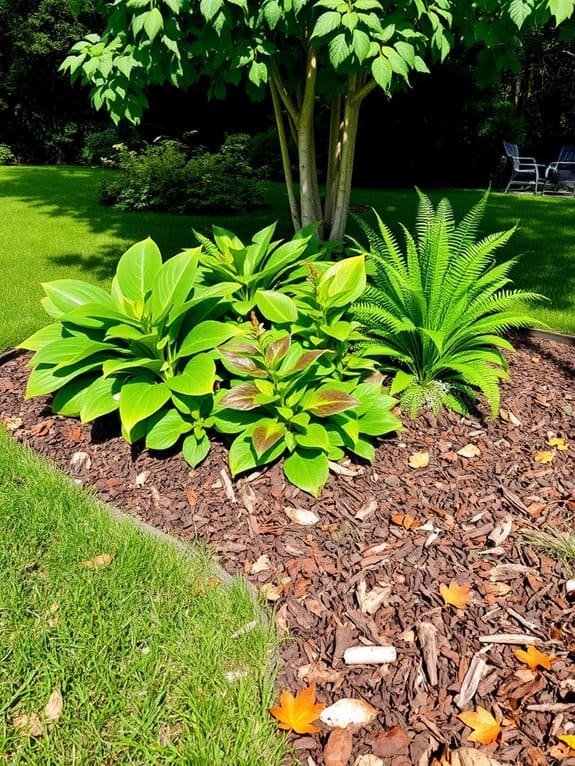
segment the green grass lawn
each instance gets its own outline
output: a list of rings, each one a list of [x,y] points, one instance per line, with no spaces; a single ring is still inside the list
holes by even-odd
[[[220,223],[246,236],[275,219],[280,220],[280,232],[289,233],[286,196],[281,184],[268,184],[269,208],[241,216],[177,216],[148,213],[124,213],[99,205],[97,187],[107,170],[57,167],[0,167],[0,261],[3,279],[0,285],[0,348],[14,344],[48,320],[40,306],[41,282],[62,277],[82,278],[106,283],[111,278],[117,259],[128,244],[150,235],[157,240],[165,255],[172,255],[194,242],[191,228],[208,229],[212,222]],[[492,194],[484,228],[485,232],[506,228],[520,220],[520,228],[507,252],[508,256],[522,254],[523,258],[514,275],[518,286],[544,293],[551,301],[534,310],[535,316],[557,330],[575,333],[575,199]],[[357,190],[354,195],[354,205],[373,205],[395,229],[400,221],[412,226],[418,201],[413,190]],[[479,192],[449,190],[448,194],[458,214],[465,212],[479,197]],[[442,192],[433,192],[432,197],[437,199]]]
[[[145,535],[128,522],[117,522],[91,498],[20,447],[0,428],[0,737],[0,761],[14,765],[63,766],[186,764],[193,766],[278,766],[285,761],[285,746],[265,708],[273,701],[269,661],[276,644],[271,628],[257,627],[234,638],[234,633],[255,620],[254,604],[240,584],[230,589],[208,580],[206,557],[190,562],[171,545]],[[37,714],[41,723],[44,706],[54,689],[60,690],[64,703],[60,720],[45,728],[45,733],[32,739],[13,728],[15,716]],[[105,553],[115,555],[111,565],[97,570],[84,569],[81,562]]]
[[[281,184],[268,184],[269,208],[242,216],[175,216],[156,213],[125,213],[101,206],[98,201],[98,184],[108,171],[100,169],[49,167],[0,167],[0,262],[3,278],[0,288],[0,348],[15,344],[48,320],[40,307],[41,282],[66,276],[106,283],[111,278],[117,259],[128,245],[149,235],[156,239],[165,255],[173,255],[183,247],[194,244],[192,228],[208,229],[212,223],[224,224],[245,237],[275,219],[280,221],[279,232],[289,234],[285,192]],[[556,330],[575,333],[575,199],[492,194],[484,232],[507,228],[520,221],[520,228],[507,251],[508,256],[522,254],[522,260],[514,274],[517,285],[546,295],[551,301],[533,310],[534,315]],[[400,221],[412,226],[418,201],[413,190],[359,190],[354,193],[354,205],[373,205],[396,230]],[[446,192],[431,192],[434,200],[447,193],[458,214],[462,214],[478,199],[480,192],[472,190],[450,190]]]

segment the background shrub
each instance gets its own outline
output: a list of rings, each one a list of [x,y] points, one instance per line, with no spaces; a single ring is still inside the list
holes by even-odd
[[[263,206],[264,200],[260,177],[248,162],[249,146],[249,137],[239,133],[228,137],[218,152],[211,153],[202,147],[195,149],[193,153],[184,144],[174,140],[167,140],[159,144],[149,144],[140,152],[122,147],[117,154],[118,174],[104,183],[101,189],[101,201],[124,210],[157,210],[175,213],[214,212],[242,212]]]
[[[101,164],[106,160],[112,160],[118,152],[114,147],[121,143],[121,139],[115,126],[109,126],[105,128],[90,131],[85,134],[83,147],[81,153],[82,159],[87,163],[91,165]]]
[[[5,144],[0,144],[0,165],[6,165],[15,164],[16,158],[14,154],[9,146]]]

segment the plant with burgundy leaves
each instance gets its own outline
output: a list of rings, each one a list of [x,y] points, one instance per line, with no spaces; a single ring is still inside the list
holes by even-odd
[[[254,322],[253,337],[232,341],[219,348],[224,365],[233,377],[231,389],[217,394],[214,415],[215,427],[219,432],[236,435],[228,453],[231,473],[235,475],[274,461],[285,455],[284,471],[288,481],[317,497],[328,478],[330,460],[339,460],[349,451],[369,461],[375,459],[372,438],[400,429],[400,422],[391,411],[396,401],[384,393],[379,382],[340,381],[334,378],[329,360],[333,352],[326,349],[307,349],[287,333],[263,330]]]

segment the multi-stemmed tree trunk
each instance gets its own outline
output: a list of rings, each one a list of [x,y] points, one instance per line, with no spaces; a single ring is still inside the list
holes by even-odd
[[[363,100],[376,86],[376,82],[357,75],[350,78],[345,92],[334,97],[330,104],[330,123],[325,195],[320,195],[316,149],[315,114],[317,73],[318,61],[315,49],[311,48],[308,54],[303,94],[299,102],[290,95],[285,86],[278,67],[273,66],[270,86],[292,221],[296,230],[313,222],[320,222],[320,233],[323,238],[331,240],[341,239],[344,235],[349,209],[354,161],[357,140],[360,110]],[[299,188],[297,195],[289,148],[290,134],[296,147]]]

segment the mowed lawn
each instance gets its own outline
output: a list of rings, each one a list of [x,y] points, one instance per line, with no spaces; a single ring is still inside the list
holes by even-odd
[[[286,746],[266,708],[274,701],[273,671],[276,642],[271,623],[258,620],[258,609],[242,584],[220,586],[204,553],[191,561],[170,544],[144,534],[127,521],[117,521],[88,494],[21,447],[0,427],[0,734],[0,762],[20,766],[104,766],[188,764],[192,766],[279,766],[285,764]],[[43,710],[53,692],[60,694],[64,705],[53,724],[46,723]]]
[[[171,256],[183,247],[195,244],[192,229],[208,230],[212,223],[223,224],[245,238],[274,219],[279,221],[278,232],[289,235],[286,197],[282,184],[268,183],[268,208],[242,215],[214,216],[179,216],[151,213],[125,213],[101,206],[98,200],[98,184],[109,170],[57,167],[2,167],[0,171],[0,263],[3,278],[0,284],[0,347],[12,346],[48,320],[40,306],[41,282],[64,277],[86,279],[105,284],[110,280],[119,256],[129,244],[150,235],[158,242],[165,256]],[[575,334],[575,200],[570,198],[536,197],[528,195],[504,195],[493,193],[490,200],[483,233],[510,227],[519,222],[520,228],[503,257],[523,255],[514,273],[516,285],[546,295],[550,300],[533,309],[534,316],[556,330]],[[397,232],[401,221],[411,228],[415,218],[417,198],[414,190],[355,190],[353,202],[357,207],[373,206]],[[434,201],[447,194],[458,215],[462,215],[481,195],[479,190],[431,191]]]

